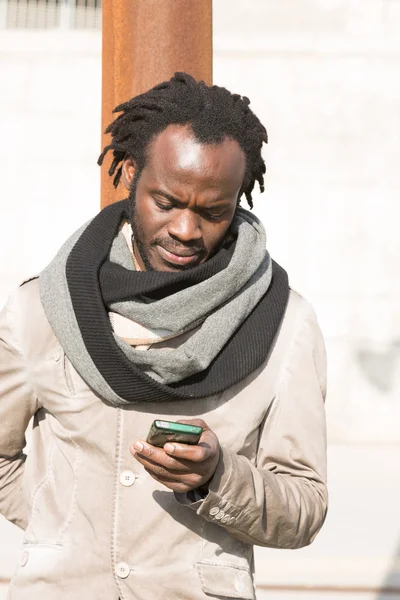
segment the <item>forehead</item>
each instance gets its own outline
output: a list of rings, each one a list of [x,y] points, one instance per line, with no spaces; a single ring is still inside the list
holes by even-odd
[[[231,188],[236,191],[242,184],[244,176],[246,163],[245,155],[237,141],[227,137],[222,142],[213,144],[205,144],[196,140],[190,126],[170,125],[153,139],[148,149],[148,158],[146,169],[150,171],[151,175],[157,179],[183,183],[188,183],[218,188]]]

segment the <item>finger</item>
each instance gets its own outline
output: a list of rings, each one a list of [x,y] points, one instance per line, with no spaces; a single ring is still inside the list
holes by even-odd
[[[202,474],[194,473],[171,471],[155,463],[148,461],[143,465],[145,469],[153,478],[162,483],[168,482],[173,483],[178,483],[191,486],[191,489],[200,486],[204,482],[205,478]]]
[[[167,482],[181,482],[175,478],[177,476],[173,477],[166,473],[159,473],[155,470],[152,470],[148,468],[145,468],[145,471],[150,475],[156,480],[162,483]]]
[[[152,445],[147,442],[142,441],[138,440],[130,447],[130,451],[135,458],[141,457],[148,458],[152,461],[161,465],[168,466],[172,466],[173,462],[173,459],[165,453],[164,449]]]
[[[183,461],[187,461],[191,463],[198,463],[205,462],[211,455],[209,446],[204,444],[200,445],[193,445],[174,443],[169,442],[164,445],[164,449],[167,455],[173,456],[182,460]]]
[[[183,464],[169,457],[167,457],[173,466],[164,463],[168,461],[162,462],[154,461],[152,459],[136,453],[135,457],[138,462],[145,468],[153,471],[159,473],[163,473],[167,474],[172,477],[176,475],[177,476],[184,474],[189,474],[193,472],[193,468],[189,468],[189,466]]]
[[[211,430],[208,430],[203,432],[199,442],[197,445],[182,444],[169,442],[165,444],[163,448],[168,455],[172,455],[177,458],[187,460],[187,461],[200,463],[206,461],[217,453],[219,448],[218,441],[215,435]]]
[[[157,455],[161,457],[163,452],[162,448],[159,448],[141,440],[137,440],[130,448],[130,450],[133,454],[138,453],[144,456],[151,456],[156,460]]]
[[[149,472],[150,475],[159,483],[176,492],[181,493],[186,493],[200,486],[202,481],[201,479],[192,480],[188,481],[182,480],[176,480]]]
[[[177,457],[173,457],[166,453],[163,448],[159,448],[140,441],[134,444],[130,449],[132,454],[141,464],[145,464],[148,461],[158,464],[169,470],[174,470],[180,472],[185,472],[189,473],[193,471],[193,465],[189,464],[183,459],[178,456]],[[140,452],[137,450],[141,448]]]

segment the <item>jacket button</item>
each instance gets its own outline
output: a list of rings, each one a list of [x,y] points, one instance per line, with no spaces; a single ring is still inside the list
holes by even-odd
[[[235,579],[235,583],[234,583],[236,591],[239,592],[243,592],[245,588],[245,581],[244,581],[242,573],[237,573]]]
[[[28,551],[24,551],[21,556],[20,563],[20,564],[23,568],[27,563],[29,558],[29,554]]]
[[[221,523],[227,523],[229,522],[231,517],[229,516],[231,515],[225,514],[225,516],[221,518]]]
[[[210,515],[213,516],[214,516],[219,513],[219,509],[217,507],[213,507],[209,512]]]
[[[132,486],[135,482],[136,477],[134,473],[133,472],[129,470],[125,470],[120,473],[119,480],[122,485],[126,487],[128,487]]]
[[[218,512],[219,513],[215,515],[215,519],[218,520],[223,520],[221,519],[225,516],[225,512],[221,510]]]
[[[118,563],[117,563],[115,571],[117,576],[121,579],[124,579],[128,577],[130,573],[130,568],[128,564],[124,562],[120,562]]]

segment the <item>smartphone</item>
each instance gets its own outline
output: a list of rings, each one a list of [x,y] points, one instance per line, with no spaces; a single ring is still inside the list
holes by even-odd
[[[159,420],[155,420],[151,425],[147,439],[147,442],[154,446],[163,447],[166,442],[176,442],[188,444],[197,444],[203,431],[203,427],[174,422]]]

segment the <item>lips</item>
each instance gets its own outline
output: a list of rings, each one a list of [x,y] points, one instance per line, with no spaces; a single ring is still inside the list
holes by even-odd
[[[180,265],[184,266],[189,264],[198,260],[200,252],[193,252],[193,250],[187,249],[177,252],[179,251],[172,252],[159,245],[157,247],[160,254],[164,260],[171,264]]]

